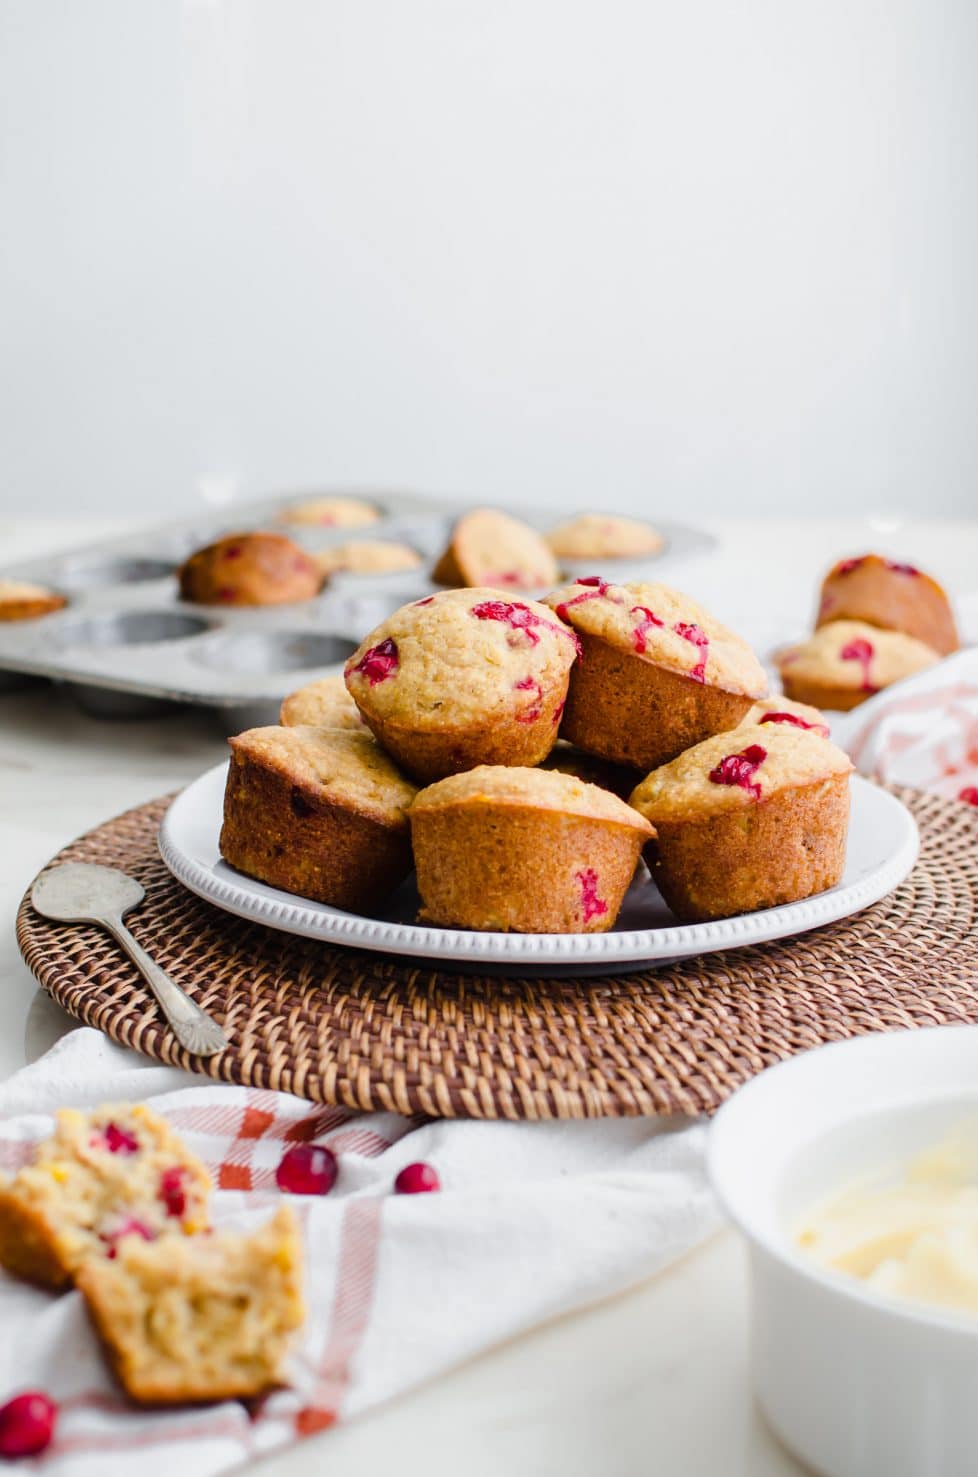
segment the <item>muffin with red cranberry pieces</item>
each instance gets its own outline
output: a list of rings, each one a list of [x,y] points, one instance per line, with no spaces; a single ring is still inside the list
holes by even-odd
[[[647,772],[712,734],[734,728],[754,702],[768,691],[765,673],[749,645],[691,599],[664,585],[645,583],[614,584],[588,576],[545,597],[560,619],[573,627],[582,643],[582,657],[573,669],[560,735],[583,750]]]
[[[372,632],[346,664],[346,683],[363,717],[380,742],[409,773],[424,783],[482,764],[538,765],[553,747],[578,646],[576,637],[543,603],[515,599],[488,588],[450,590],[403,606]]]
[[[282,702],[279,722],[285,726],[317,726],[362,731],[363,725],[362,719],[341,675],[333,675],[305,685],[287,696]]]
[[[65,597],[54,591],[34,583],[0,579],[0,622],[9,622],[33,619],[55,612],[67,604]]]
[[[223,824],[219,844],[221,855],[235,869],[273,887],[343,909],[364,912],[383,904],[411,869],[411,856],[407,809],[417,791],[368,733],[303,726],[252,729],[230,740],[232,758],[226,784]]]
[[[662,551],[664,539],[653,526],[640,520],[605,514],[584,514],[560,525],[546,535],[546,542],[555,556],[562,560],[621,559],[651,557]]]
[[[375,505],[363,499],[344,495],[332,495],[306,499],[286,507],[278,515],[279,521],[297,526],[346,528],[363,527],[379,521],[381,513]]]
[[[840,560],[823,580],[816,626],[841,620],[861,621],[880,628],[902,632],[917,639],[943,656],[959,649],[959,640],[953,611],[947,594],[935,580],[912,564],[893,561],[874,554]]]
[[[204,605],[239,606],[264,606],[305,601],[317,595],[322,587],[323,577],[313,557],[282,533],[258,531],[226,536],[192,554],[178,570],[180,595],[183,600]]]
[[[844,871],[849,814],[849,779],[853,767],[846,753],[813,731],[784,725],[755,725],[711,737],[650,774],[632,794],[630,804],[651,823],[657,833],[644,852],[650,871],[670,909],[684,922],[710,921],[800,900],[837,885]]]
[[[830,730],[823,713],[811,705],[794,701],[782,695],[773,695],[754,704],[743,718],[740,726],[752,726],[756,724],[784,724],[812,731],[824,738],[830,737]]]
[[[586,933],[607,931],[613,926],[643,847],[654,835],[652,826],[629,805],[606,791],[559,772],[508,766],[483,766],[447,778],[421,791],[409,811],[422,921],[464,929],[528,933]]]
[[[806,641],[782,650],[777,658],[785,693],[794,700],[829,710],[849,711],[883,689],[940,661],[938,653],[913,637],[854,621],[836,621],[822,626]]]
[[[407,544],[388,540],[360,540],[352,541],[321,550],[315,556],[321,572],[327,579],[338,573],[362,575],[382,575],[418,569],[423,563],[421,555]]]
[[[556,560],[542,536],[529,526],[498,510],[478,509],[466,514],[456,523],[449,544],[433,569],[433,579],[442,585],[524,590],[544,588],[555,583],[560,576]]]

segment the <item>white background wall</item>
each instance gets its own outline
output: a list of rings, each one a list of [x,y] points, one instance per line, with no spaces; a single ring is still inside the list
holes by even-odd
[[[978,4],[966,0],[270,0],[0,0],[0,509],[169,512],[226,492],[347,482],[683,513],[905,509],[978,513]]]

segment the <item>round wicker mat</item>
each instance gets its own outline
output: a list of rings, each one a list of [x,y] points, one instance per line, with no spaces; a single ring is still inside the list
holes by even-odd
[[[792,939],[720,953],[639,974],[583,980],[504,980],[443,972],[293,937],[225,914],[186,891],[163,869],[155,837],[168,797],[114,818],[65,848],[51,864],[77,859],[117,866],[139,878],[148,899],[128,920],[133,932],[182,986],[223,1022],[233,1044],[210,1062],[190,1061],[165,1026],[135,970],[108,936],[93,927],[55,924],[38,917],[25,897],[18,916],[18,939],[27,964],[45,989],[73,1015],[146,1055],[251,1086],[291,1091],[314,1101],[409,1114],[533,1119],[713,1111],[736,1087],[765,1066],[818,1043],[874,1030],[978,1020],[978,810],[907,790],[896,791],[916,816],[921,832],[921,857],[912,875],[889,897],[856,917]]]

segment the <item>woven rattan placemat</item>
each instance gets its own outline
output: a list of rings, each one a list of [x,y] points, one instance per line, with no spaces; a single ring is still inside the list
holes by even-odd
[[[904,789],[896,792],[915,814],[921,833],[921,857],[911,876],[889,897],[855,917],[791,939],[715,954],[638,974],[587,979],[504,979],[455,974],[293,937],[231,916],[190,894],[167,873],[157,855],[156,834],[168,797],[112,819],[65,848],[51,863],[80,860],[118,866],[140,879],[148,901],[127,919],[134,933],[181,985],[224,1023],[232,1044],[220,1057],[194,1067],[224,1080],[297,1093],[312,1100],[412,1114],[533,1119],[713,1111],[736,1087],[765,1066],[815,1044],[875,1030],[978,1020],[978,810]],[[36,914],[25,897],[18,916],[18,939],[27,964],[46,990],[72,1014],[152,1058],[189,1066],[133,968],[110,938],[93,927],[50,923]]]

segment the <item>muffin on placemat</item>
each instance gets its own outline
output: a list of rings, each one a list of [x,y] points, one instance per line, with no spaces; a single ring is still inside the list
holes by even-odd
[[[68,1108],[57,1113],[53,1135],[39,1145],[33,1161],[0,1186],[0,1264],[17,1275],[38,1284],[58,1288],[68,1285],[86,1259],[114,1258],[121,1245],[131,1238],[150,1242],[166,1235],[169,1255],[173,1253],[173,1234],[192,1235],[208,1227],[211,1181],[205,1168],[184,1146],[165,1121],[143,1105],[107,1105],[86,1113]]]
[[[148,1244],[132,1237],[120,1245],[117,1259],[85,1263],[76,1279],[94,1326],[120,1384],[134,1401],[148,1405],[178,1404],[252,1397],[281,1384],[291,1336],[304,1320],[301,1241],[294,1211],[284,1205],[266,1225],[249,1235],[225,1230],[174,1245]]]
[[[658,554],[663,547],[664,540],[655,528],[642,521],[613,515],[585,514],[560,525],[546,535],[546,543],[558,558],[573,559],[637,558]]]
[[[645,771],[665,762],[711,734],[735,727],[755,700],[768,691],[764,670],[748,645],[692,600],[665,585],[644,583],[612,584],[598,577],[588,577],[546,596],[545,603],[576,630],[582,643],[583,655],[572,671],[560,735],[584,750]]]
[[[606,791],[559,772],[523,768],[484,766],[450,777],[422,790],[409,811],[422,920],[442,926],[479,930],[552,933],[603,932],[613,926],[643,846],[655,833],[636,811]]]
[[[840,560],[823,580],[817,619],[817,626],[841,620],[861,621],[877,627],[898,631],[914,637],[942,655],[958,650],[959,642],[953,611],[946,592],[936,581],[913,565],[892,561],[875,554]]]
[[[911,636],[854,621],[837,621],[821,626],[808,640],[778,652],[777,661],[786,694],[795,700],[829,710],[844,711],[852,709],[882,689],[941,660],[937,652]]]
[[[284,508],[278,515],[280,521],[295,525],[349,528],[369,525],[378,521],[381,515],[376,506],[360,498],[336,495],[307,499]]]
[[[253,728],[229,741],[233,753],[225,791],[224,818],[219,844],[221,854],[232,867],[273,887],[346,909],[360,912],[384,901],[411,869],[411,853],[406,809],[417,791],[368,733],[304,726]]]
[[[780,693],[762,700],[752,706],[742,720],[740,726],[777,723],[810,730],[825,738],[830,737],[830,729],[821,711],[809,704],[793,701]]]
[[[646,860],[664,899],[680,920],[694,922],[722,918],[799,900],[834,886],[844,873],[849,812],[849,777],[853,767],[846,753],[812,731],[781,725],[756,725],[711,737],[649,775],[636,789],[629,802],[655,827],[656,836],[646,849]]]
[[[463,515],[455,525],[449,544],[433,570],[433,580],[446,585],[476,587],[488,586],[497,589],[533,589],[552,585],[559,577],[558,566],[546,542],[534,529],[506,514],[493,509],[478,509]]]
[[[318,566],[325,577],[344,572],[363,575],[394,573],[418,568],[423,562],[421,555],[409,545],[400,542],[376,540],[353,541],[321,550],[315,556]]]
[[[226,536],[192,554],[178,570],[181,599],[208,605],[255,606],[297,602],[310,599],[319,593],[323,578],[313,557],[283,534],[271,532],[251,532]]]
[[[32,619],[49,614],[67,605],[65,597],[45,587],[33,583],[3,579],[0,582],[0,623]]]
[[[397,761],[420,780],[428,781],[484,763],[530,765],[540,762],[552,749],[567,692],[568,676],[578,649],[577,638],[546,606],[530,600],[515,600],[487,588],[443,592],[403,606],[371,633],[346,664],[346,683],[368,725]]]
[[[362,731],[363,721],[341,675],[326,677],[297,689],[283,700],[280,711],[280,724],[287,726],[316,726]]]

